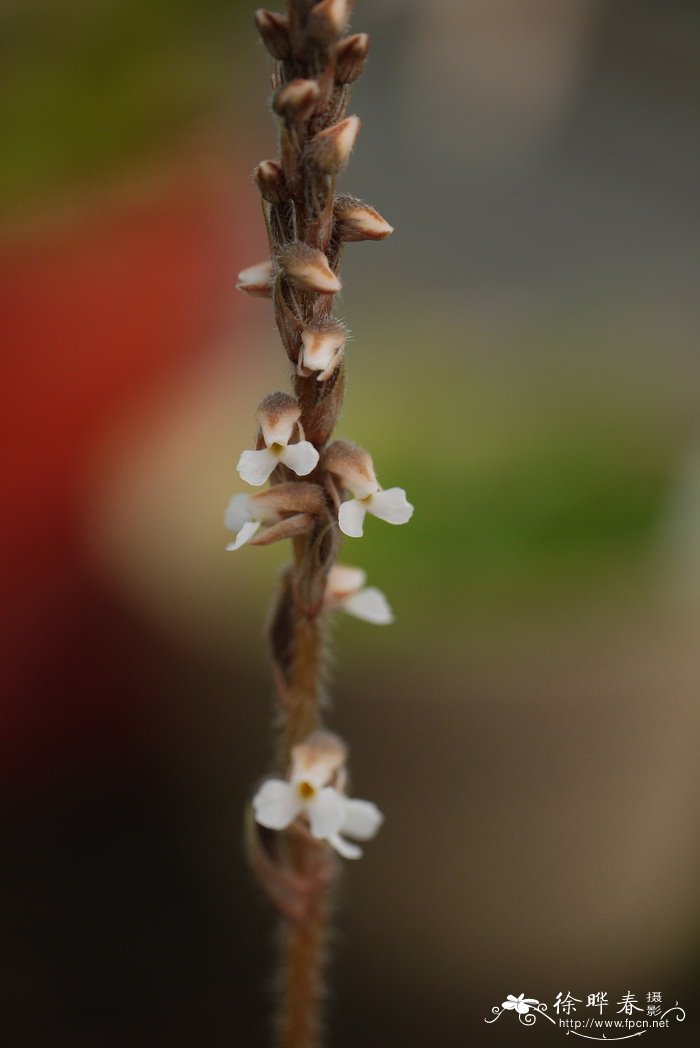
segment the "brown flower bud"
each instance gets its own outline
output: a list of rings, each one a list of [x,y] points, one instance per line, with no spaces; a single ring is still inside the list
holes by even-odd
[[[337,40],[344,30],[347,24],[349,15],[349,7],[348,0],[321,0],[312,7],[307,20],[306,32],[310,40],[316,43],[327,45]]]
[[[315,372],[320,372],[319,381],[323,381],[339,362],[341,354],[347,338],[347,330],[342,323],[333,318],[310,322],[301,333],[302,349],[298,363],[298,373],[305,375]]]
[[[293,242],[286,247],[279,257],[280,264],[287,278],[290,282],[308,290],[329,294],[338,292],[342,286],[337,276],[331,269],[323,252],[302,242]]]
[[[334,203],[334,229],[338,240],[347,241],[382,240],[393,232],[393,228],[375,209],[361,201],[350,196],[339,196]]]
[[[301,415],[301,409],[295,397],[290,394],[281,391],[267,395],[257,409],[256,418],[261,428],[267,446],[274,443],[287,444],[291,439],[294,428]]]
[[[242,270],[238,275],[236,288],[252,296],[265,297],[272,297],[273,269],[269,259]]]
[[[324,491],[319,485],[302,481],[281,483],[248,497],[250,504],[256,506],[255,517],[268,515],[271,523],[275,523],[282,517],[301,513],[318,514],[322,513],[326,505]]]
[[[318,171],[324,174],[335,174],[339,172],[346,166],[360,128],[360,122],[358,116],[350,116],[337,124],[317,133],[310,141],[308,147],[308,156],[311,163]]]
[[[350,35],[338,43],[336,55],[336,66],[335,77],[338,82],[344,84],[353,83],[360,76],[364,69],[369,48],[370,39],[368,35],[364,33]]]
[[[288,198],[284,173],[280,164],[272,160],[264,160],[255,168],[254,178],[263,199],[273,204],[279,204]]]
[[[372,459],[368,452],[351,442],[343,440],[335,440],[323,453],[322,464],[325,469],[336,476],[343,488],[352,492],[356,498],[364,498],[377,491],[379,486],[374,470]]]
[[[250,546],[263,546],[311,532],[316,524],[316,516],[309,514],[298,514],[287,518],[265,529],[250,540]]]
[[[291,56],[291,49],[288,18],[284,15],[259,8],[255,13],[255,23],[262,40],[271,56],[280,61],[287,61]]]
[[[272,104],[275,111],[285,119],[291,122],[305,122],[313,115],[320,93],[319,84],[314,80],[298,78],[290,81],[280,87],[274,96]]]

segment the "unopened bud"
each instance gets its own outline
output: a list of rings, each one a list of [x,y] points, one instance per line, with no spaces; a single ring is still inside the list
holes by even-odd
[[[363,72],[369,48],[370,39],[368,35],[364,33],[350,35],[338,43],[336,54],[336,66],[335,77],[338,82],[344,84],[353,83]]]
[[[262,430],[265,443],[268,447],[272,444],[277,443],[285,445],[290,441],[296,424],[301,416],[301,409],[295,397],[290,394],[280,391],[266,396],[261,403],[256,412],[256,418]]]
[[[291,56],[291,49],[288,18],[284,15],[259,8],[255,13],[255,23],[262,40],[271,56],[280,61],[287,61]]]
[[[288,198],[284,173],[280,164],[271,160],[264,160],[255,169],[254,178],[264,200],[274,204],[279,204]]]
[[[378,491],[379,487],[374,470],[372,459],[368,452],[349,441],[335,440],[324,452],[322,462],[324,468],[335,475],[344,489],[351,491],[357,499],[362,499]]]
[[[351,196],[339,196],[334,203],[334,214],[335,232],[338,239],[344,241],[382,240],[393,232],[393,228],[374,208]]]
[[[321,0],[314,5],[309,13],[306,29],[309,39],[320,44],[329,44],[336,40],[342,33],[347,25],[349,14],[348,0]]]
[[[343,348],[347,339],[347,333],[343,324],[331,317],[330,319],[316,321],[306,326],[302,332],[301,337],[303,346],[300,361],[300,365],[309,371],[316,371],[325,372]]]
[[[316,134],[309,143],[308,148],[309,160],[318,171],[324,174],[335,174],[341,171],[346,165],[360,129],[360,122],[358,116],[350,116],[342,121]]]
[[[288,280],[293,283],[308,290],[330,294],[337,292],[341,289],[342,285],[336,274],[332,271],[323,252],[302,242],[293,242],[287,246],[280,256],[280,264]]]
[[[280,87],[273,98],[273,109],[281,116],[290,122],[303,122],[307,120],[313,115],[320,93],[319,84],[314,80],[298,78],[290,81]]]
[[[236,288],[252,296],[265,297],[272,297],[273,268],[270,259],[242,270],[238,275]]]

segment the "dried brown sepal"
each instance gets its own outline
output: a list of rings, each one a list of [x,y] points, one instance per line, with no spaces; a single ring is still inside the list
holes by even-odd
[[[348,0],[321,0],[310,9],[306,25],[306,36],[313,43],[327,46],[337,40],[346,28],[349,16],[349,5]]]
[[[349,242],[384,239],[394,231],[392,226],[371,206],[354,197],[343,195],[335,199],[334,206],[334,233],[338,240]]]
[[[269,259],[242,270],[238,275],[236,288],[254,297],[272,297],[273,289],[273,267]]]
[[[327,505],[324,490],[318,485],[310,482],[299,481],[287,483],[281,483],[249,497],[250,503],[257,504],[274,513],[280,515],[305,513],[319,515],[323,512]]]
[[[287,61],[291,56],[291,45],[289,29],[289,21],[287,16],[264,9],[258,9],[255,13],[254,18],[257,29],[264,44],[271,56],[279,61]]]
[[[263,199],[272,204],[279,204],[288,199],[288,194],[285,176],[282,167],[276,160],[264,160],[255,168],[254,179]]]
[[[273,98],[272,105],[276,113],[291,123],[302,123],[310,119],[314,112],[320,93],[319,85],[316,80],[297,78],[286,83],[277,90]]]
[[[338,292],[342,286],[338,277],[331,269],[323,252],[300,241],[295,241],[284,248],[279,257],[279,264],[287,279],[293,284],[307,290],[327,294],[332,294]]]
[[[356,497],[361,498],[377,490],[378,484],[374,470],[372,459],[368,452],[351,442],[343,440],[335,440],[324,452],[322,458],[322,467],[337,477],[343,487]]]
[[[370,42],[369,36],[363,32],[349,36],[339,41],[336,53],[336,60],[335,77],[337,82],[341,84],[349,84],[355,82],[363,72],[366,63]]]
[[[307,158],[310,165],[321,174],[333,175],[343,170],[348,161],[360,129],[360,121],[358,117],[353,115],[316,134],[310,141],[307,147]]]
[[[253,538],[249,540],[249,545],[264,546],[312,532],[317,523],[317,516],[310,514],[296,514],[260,532]]]

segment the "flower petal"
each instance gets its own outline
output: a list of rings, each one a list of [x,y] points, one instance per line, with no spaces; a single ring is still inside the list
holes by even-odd
[[[405,491],[399,488],[382,490],[374,494],[368,502],[368,511],[379,518],[393,524],[402,524],[407,522],[413,514],[414,507],[407,501]]]
[[[506,1010],[512,1010],[516,1009],[517,1003],[515,1000],[508,1000],[504,1002],[503,1001],[501,1007]]]
[[[301,809],[301,805],[295,788],[289,783],[276,779],[270,779],[264,783],[253,798],[253,805],[256,821],[267,828],[275,830],[283,829],[289,826]]]
[[[226,528],[232,532],[237,533],[245,523],[254,519],[249,506],[249,495],[240,493],[233,496],[227,505],[224,516],[224,523]]]
[[[339,834],[333,834],[327,839],[333,848],[343,857],[349,859],[357,859],[361,858],[363,853],[360,847],[347,841]]]
[[[261,525],[260,521],[250,521],[243,524],[239,530],[234,541],[226,546],[226,551],[234,551],[238,549],[250,540],[255,533],[260,529]]]
[[[375,587],[369,587],[356,593],[351,594],[341,600],[340,606],[345,612],[359,619],[375,624],[391,624],[394,620],[393,613],[384,594]]]
[[[369,801],[353,799],[346,799],[344,805],[344,820],[341,827],[341,833],[360,840],[368,840],[375,836],[383,821],[383,816],[375,804]]]
[[[339,831],[345,816],[343,799],[336,789],[332,787],[323,787],[306,806],[312,835],[319,839],[327,839]]]
[[[245,450],[241,455],[237,467],[238,472],[242,479],[251,485],[258,486],[266,482],[278,463],[278,459],[268,448],[258,450]]]
[[[363,534],[363,523],[367,510],[366,504],[356,499],[351,499],[341,504],[338,515],[338,521],[340,529],[343,533],[350,537],[361,537]]]
[[[363,569],[353,566],[336,564],[331,567],[327,581],[327,591],[329,596],[336,599],[341,599],[346,596],[356,593],[363,587],[367,577],[366,573]]]
[[[304,476],[312,472],[319,460],[319,454],[315,447],[308,441],[302,441],[296,444],[286,446],[280,454],[281,461],[291,469],[299,476]]]

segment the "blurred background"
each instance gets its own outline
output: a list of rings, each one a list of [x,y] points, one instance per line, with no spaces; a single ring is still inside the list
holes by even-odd
[[[371,448],[382,484],[405,486],[417,512],[401,530],[370,520],[363,541],[346,540],[344,562],[363,566],[392,602],[397,624],[381,628],[348,619],[334,623],[334,724],[351,743],[355,795],[376,800],[387,822],[361,863],[345,865],[332,965],[331,1042],[336,1048],[555,1042],[563,1032],[522,1030],[511,1012],[489,1027],[482,1020],[511,992],[552,1003],[557,993],[662,994],[688,1009],[686,1024],[656,1035],[674,1044],[697,1044],[700,839],[700,657],[700,391],[697,218],[700,9],[694,0],[387,0],[357,5],[352,28],[372,34],[372,58],[351,102],[364,124],[343,188],[373,203],[397,229],[386,243],[349,245],[339,312],[352,326],[347,404],[338,434]],[[0,13],[3,42],[0,297],[3,332],[1,431],[3,591],[0,757],[6,850],[0,945],[0,1012],[7,1048],[253,1048],[267,1044],[276,923],[241,856],[241,808],[271,761],[273,699],[262,631],[270,594],[286,553],[281,547],[224,554],[223,508],[239,484],[234,465],[253,435],[255,405],[287,377],[268,303],[234,294],[236,271],[266,255],[264,229],[250,170],[276,149],[268,106],[270,63],[252,28],[253,5],[229,0],[4,0]]]

